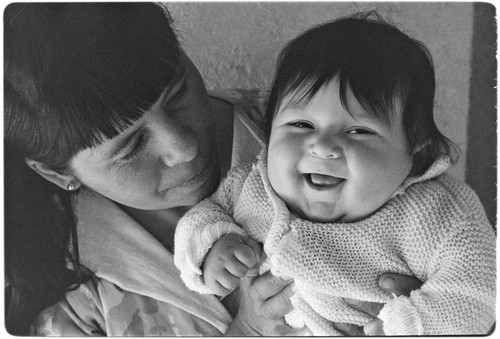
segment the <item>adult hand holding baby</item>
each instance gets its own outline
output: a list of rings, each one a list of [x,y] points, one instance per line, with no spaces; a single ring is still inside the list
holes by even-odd
[[[235,320],[225,335],[230,335],[234,331],[238,334],[276,336],[290,335],[292,336],[311,335],[306,327],[297,329],[291,328],[286,322],[284,316],[293,310],[290,299],[295,292],[295,286],[292,279],[286,280],[272,275],[269,271],[259,277],[261,246],[253,239],[235,234],[229,234],[222,237],[209,252],[203,267],[205,283],[218,295],[226,295],[240,286],[240,308]],[[354,336],[369,335],[384,335],[382,320],[376,318],[384,304],[346,299],[353,308],[368,314],[375,318],[362,328],[353,324],[335,323],[335,328],[346,335]],[[422,282],[416,278],[402,275],[388,273],[383,275],[379,280],[379,286],[384,290],[397,296],[409,296],[411,291],[420,288]]]
[[[261,245],[251,238],[235,234],[227,234],[219,239],[208,253],[203,266],[203,274],[206,285],[213,290],[215,294],[225,296],[238,287],[239,310],[225,335],[246,335],[257,336],[261,335],[268,336],[290,336],[311,335],[307,328],[297,329],[291,328],[286,322],[284,316],[294,309],[290,299],[296,291],[292,280],[283,279],[272,275],[270,271],[259,276]]]
[[[238,334],[242,332],[247,335],[256,336],[260,335],[269,336],[299,336],[312,335],[307,328],[295,329],[286,324],[284,316],[294,309],[290,300],[296,290],[293,280],[286,280],[273,275],[268,271],[260,276],[250,276],[248,275],[241,280],[240,293],[240,304],[239,311],[226,335],[231,335],[234,329]]]
[[[377,317],[384,304],[380,303],[367,302],[351,299],[344,299],[351,307],[368,314],[375,318],[375,319],[366,324],[363,329],[354,330],[352,327],[342,329],[352,334],[359,331],[359,335],[380,336],[385,334],[383,330],[383,321]],[[397,274],[388,273],[381,276],[379,280],[379,284],[380,288],[397,296],[410,296],[411,291],[419,289],[423,283],[415,277],[406,276]]]

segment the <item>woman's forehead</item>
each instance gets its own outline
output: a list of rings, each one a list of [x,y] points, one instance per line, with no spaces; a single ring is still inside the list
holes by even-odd
[[[147,109],[143,113],[139,118],[131,122],[124,128],[121,126],[116,126],[118,134],[112,138],[108,138],[101,133],[99,138],[100,142],[93,147],[87,149],[89,155],[93,157],[100,157],[115,154],[114,149],[118,147],[126,139],[129,134],[133,134],[139,127],[143,123],[144,115],[156,105],[165,103],[166,105],[171,101],[175,100],[175,97],[182,92],[185,87],[189,77],[189,73],[193,70],[190,69],[194,66],[189,59],[183,54],[168,85],[162,92],[159,98]]]

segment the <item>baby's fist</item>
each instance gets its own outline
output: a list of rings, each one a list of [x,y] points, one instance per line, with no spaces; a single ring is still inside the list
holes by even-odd
[[[216,294],[222,296],[226,295],[239,286],[241,278],[247,275],[257,275],[258,271],[257,264],[258,264],[261,250],[260,245],[253,239],[234,234],[227,234],[219,239],[208,253],[203,266],[203,274],[206,285]]]

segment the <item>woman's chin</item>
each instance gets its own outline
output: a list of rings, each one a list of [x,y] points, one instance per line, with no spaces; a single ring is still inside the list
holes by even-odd
[[[193,206],[205,199],[215,192],[220,182],[220,171],[217,165],[215,166],[202,181],[191,185],[174,187],[164,192],[164,198],[166,203],[164,208],[171,208],[183,206]]]

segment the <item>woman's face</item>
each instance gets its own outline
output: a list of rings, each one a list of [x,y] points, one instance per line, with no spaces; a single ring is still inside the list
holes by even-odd
[[[203,81],[198,71],[188,58],[184,57],[182,64],[172,82],[153,106],[138,120],[131,126],[112,139],[108,139],[97,147],[85,149],[76,154],[70,163],[74,175],[85,186],[121,204],[138,209],[155,210],[194,205],[214,191],[220,181],[220,175],[214,126],[211,108]]]

